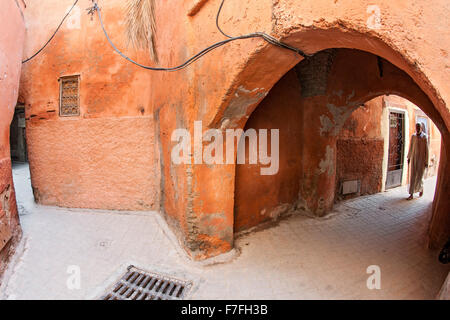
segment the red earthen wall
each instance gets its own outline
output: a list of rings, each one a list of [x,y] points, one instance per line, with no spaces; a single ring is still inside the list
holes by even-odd
[[[0,113],[0,275],[1,275],[12,252],[21,234],[17,209],[11,169],[11,162],[9,146],[9,136],[10,126],[17,100],[19,88],[19,80],[21,68],[21,62],[25,33],[25,27],[22,12],[24,8],[22,1],[8,0],[2,0],[0,4]]]
[[[26,128],[32,184],[36,201],[41,204],[84,208],[130,210],[159,210],[160,174],[158,139],[155,135],[154,106],[157,102],[152,99],[153,93],[149,87],[150,73],[125,61],[112,50],[101,31],[97,18],[88,16],[85,9],[91,5],[92,1],[79,1],[68,18],[47,48],[38,56],[24,65],[21,81],[21,99],[25,104]],[[68,1],[29,2],[25,17],[28,29],[25,56],[29,56],[45,42],[73,2]],[[135,59],[147,64],[151,63],[148,53],[127,48],[124,34],[123,21],[125,3],[121,1],[100,1],[104,21],[113,41]],[[59,117],[59,77],[80,74],[80,115],[72,117]]]
[[[62,120],[47,116],[58,104],[57,77],[81,72],[81,97],[82,115],[77,121],[83,122],[86,118],[121,119],[127,117],[146,122],[140,111],[144,107],[145,115],[152,115],[155,122],[154,154],[144,156],[152,167],[144,172],[138,167],[136,175],[144,178],[129,180],[141,185],[152,184],[154,190],[162,189],[160,198],[163,210],[187,251],[196,259],[203,259],[226,251],[233,247],[235,176],[235,165],[174,165],[170,160],[172,146],[171,135],[175,128],[188,128],[192,133],[194,120],[202,120],[205,128],[243,128],[249,116],[278,80],[303,59],[298,54],[264,43],[261,39],[240,40],[216,50],[185,70],[175,73],[163,73],[143,71],[123,60],[109,48],[102,34],[96,17],[91,21],[84,11],[92,1],[80,1],[80,29],[76,29],[77,20],[71,24],[71,30],[66,25],[45,52],[24,70],[22,81],[28,116],[35,115],[27,124],[34,141],[45,141],[47,131],[57,135],[65,132]],[[354,48],[374,54],[363,76],[358,69],[348,78],[355,91],[372,98],[381,94],[390,87],[402,92],[407,90],[433,120],[441,131],[444,144],[449,142],[450,113],[447,105],[450,98],[450,74],[442,71],[449,63],[448,42],[448,0],[435,0],[432,4],[419,0],[377,0],[380,14],[378,27],[369,26],[374,17],[367,1],[316,1],[228,0],[224,8],[221,19],[222,27],[229,33],[235,35],[256,31],[265,31],[311,54],[329,48]],[[156,4],[157,48],[161,66],[177,65],[207,46],[225,38],[216,30],[215,19],[220,0],[204,1],[193,13],[194,0],[174,1],[158,0]],[[323,215],[334,196],[335,172],[327,159],[336,155],[335,145],[323,137],[313,146],[306,147],[304,157],[310,165],[303,168],[305,184],[302,190],[309,200],[309,206]],[[28,24],[29,34],[26,48],[27,56],[45,41],[71,2],[52,0],[29,6]],[[430,241],[436,245],[450,233],[449,199],[450,181],[449,146],[443,149],[434,209],[435,215],[430,231]],[[61,180],[51,181],[46,176],[56,176],[38,158],[39,153],[49,154],[57,141],[59,152],[68,151],[62,161],[71,162],[72,147],[63,136],[51,139],[48,147],[41,143],[30,160],[40,164],[32,169],[33,186],[38,189],[48,188],[47,199],[55,199],[60,192]],[[123,18],[122,1],[99,1],[107,28],[115,41],[121,48],[125,47]],[[326,102],[345,104],[336,95],[341,84],[338,78],[331,94],[337,102],[326,98],[304,100],[304,118],[318,119],[323,115],[332,116],[326,107]],[[118,177],[124,172],[109,165],[103,169],[84,165],[79,167],[100,180],[110,175],[107,181],[123,181]],[[79,196],[91,193],[101,198],[102,192],[93,181],[87,181],[70,201],[81,206],[85,198]],[[378,74],[376,54],[390,63],[384,71],[390,80],[386,83],[372,75]],[[159,202],[131,189],[128,201],[132,204],[145,197],[146,204]],[[125,51],[142,63],[152,64],[146,52]],[[309,141],[317,136],[320,123],[311,122],[305,139]],[[73,135],[90,142],[89,130],[80,129],[82,136],[74,126]],[[102,155],[120,158],[121,153],[108,147]],[[74,169],[60,165],[58,176],[68,176]],[[162,174],[147,182],[146,173],[160,170]],[[104,194],[104,199],[119,206],[116,199]],[[351,69],[354,62],[350,59],[342,68]],[[110,138],[122,139],[119,145],[129,140],[115,134]],[[381,92],[366,92],[377,84]],[[318,181],[316,172],[323,172],[325,178]],[[352,92],[349,88],[343,95],[349,98]],[[365,103],[357,97],[350,102]]]
[[[355,195],[350,196],[352,197],[362,195],[373,194],[381,191],[382,179],[383,147],[383,139],[378,139],[353,138],[349,139],[337,139],[337,169],[336,193],[339,198],[350,198],[341,195],[339,189],[342,182],[350,180],[360,180],[360,191]]]
[[[337,144],[336,191],[336,195],[338,199],[343,199],[366,194],[373,194],[381,191],[382,187],[383,169],[384,140],[381,134],[382,111],[383,105],[383,97],[381,96],[364,103],[364,105],[355,110],[346,121],[338,137]],[[342,182],[350,180],[360,180],[360,189],[357,194],[343,195],[340,190]]]
[[[303,110],[300,84],[296,74],[293,69],[285,75],[274,87],[254,112],[245,126],[245,130],[252,129],[279,129],[280,148],[279,153],[279,170],[277,174],[264,176],[260,174],[261,165],[254,165],[248,164],[248,151],[246,165],[236,165],[235,218],[234,224],[235,231],[240,231],[257,225],[265,221],[277,218],[281,214],[287,212],[298,199],[303,171]]]
[[[384,104],[383,95],[370,99],[378,93],[386,93],[397,90],[395,84],[376,83],[380,77],[375,57],[362,52],[346,50],[336,50],[306,63],[301,62],[297,67],[289,72],[276,84],[251,115],[245,126],[245,130],[252,129],[276,128],[280,130],[280,170],[275,176],[260,176],[261,165],[236,165],[236,172],[234,223],[234,231],[241,231],[255,226],[262,222],[278,218],[281,214],[297,209],[305,209],[319,215],[329,210],[336,197],[345,199],[356,195],[341,197],[339,191],[342,182],[348,180],[360,180],[360,190],[357,195],[372,194],[382,191],[383,173],[384,141],[382,134],[382,122]],[[365,83],[352,75],[357,70],[367,74],[363,76]],[[410,95],[416,89],[412,88],[400,89],[404,95]],[[357,100],[358,95],[360,100],[371,99],[363,104]],[[414,114],[414,110],[408,110],[411,118]],[[336,190],[336,194],[330,193],[326,190]],[[400,98],[404,105],[407,100]],[[325,155],[321,154],[325,146]],[[384,80],[390,83],[394,80]],[[320,169],[315,169],[318,163]]]

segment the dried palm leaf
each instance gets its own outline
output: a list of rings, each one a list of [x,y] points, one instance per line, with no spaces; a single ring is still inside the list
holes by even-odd
[[[128,40],[128,44],[132,44],[137,49],[148,49],[152,60],[158,63],[158,58],[156,50],[156,32],[155,9],[155,0],[127,0],[126,7],[127,14],[126,15],[126,31]]]

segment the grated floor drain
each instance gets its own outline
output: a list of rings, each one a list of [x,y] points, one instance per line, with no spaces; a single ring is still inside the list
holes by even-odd
[[[102,300],[182,300],[191,287],[193,283],[167,277],[139,269],[133,266],[129,266],[127,271],[118,282],[114,285],[110,291],[101,297]]]

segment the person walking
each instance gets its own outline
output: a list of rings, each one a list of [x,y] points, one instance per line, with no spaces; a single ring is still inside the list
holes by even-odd
[[[416,123],[416,133],[412,135],[411,142],[407,158],[410,165],[410,179],[409,192],[410,196],[406,199],[409,200],[413,199],[414,193],[419,192],[419,197],[423,196],[423,177],[425,169],[428,167],[428,141],[426,134],[422,131],[422,127],[420,123]]]

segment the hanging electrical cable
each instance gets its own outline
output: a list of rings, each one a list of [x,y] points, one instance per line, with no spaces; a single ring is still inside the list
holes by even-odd
[[[281,42],[274,38],[264,33],[259,32],[233,37],[226,35],[220,28],[218,23],[220,12],[223,6],[224,2],[223,0],[222,2],[216,18],[216,24],[222,34],[225,35],[228,39],[218,42],[204,49],[180,65],[173,67],[152,67],[143,65],[133,60],[120,51],[111,40],[105,28],[102,18],[100,9],[95,1],[93,8],[90,8],[89,13],[92,14],[96,11],[101,25],[101,27],[107,40],[114,50],[126,60],[144,69],[156,71],[177,71],[185,68],[202,57],[203,56],[213,50],[230,42],[238,40],[254,38],[262,38],[272,44],[295,52],[304,57],[311,56],[298,49]]]
[[[31,60],[39,54],[51,41],[57,33],[62,25],[73,9],[78,2],[80,0],[76,0],[70,9],[64,17],[58,26],[55,31],[46,43],[35,53],[30,57],[22,61],[22,64],[27,62]]]
[[[233,41],[245,39],[257,38],[261,38],[270,43],[276,46],[293,51],[306,58],[306,57],[310,56],[299,49],[295,48],[277,40],[273,37],[261,32],[258,32],[232,37],[223,32],[219,25],[219,17],[225,0],[222,0],[221,4],[216,17],[216,24],[218,29],[227,39],[218,42],[204,49],[183,63],[177,66],[164,68],[165,67],[152,67],[143,65],[131,59],[119,50],[112,41],[107,32],[104,25],[99,7],[96,1],[94,1],[94,6],[88,9],[88,14],[93,15],[96,11],[104,34],[107,40],[114,50],[121,56],[128,61],[144,69],[155,71],[177,71],[185,68],[199,59],[211,51]],[[27,59],[21,62],[26,63],[38,55],[51,41],[55,36],[64,22],[79,0],[76,0],[66,15],[65,15],[55,31],[46,43],[37,52]]]
[[[278,40],[275,38],[265,33],[261,32],[257,32],[249,34],[246,36],[253,36],[262,38],[269,43],[295,52],[306,58],[306,57],[313,56],[303,52],[303,51],[297,48],[291,46]],[[217,28],[221,34],[228,38],[233,38],[233,37],[225,33],[221,28],[219,22],[220,15],[225,2],[225,0],[222,0],[218,11],[216,17],[216,24]]]
[[[217,28],[221,34],[228,38],[231,38],[231,36],[230,36],[224,32],[221,28],[219,24],[219,20],[222,9],[224,5],[225,0],[222,0],[221,4],[220,5],[219,9],[216,16],[216,24]]]
[[[173,67],[164,68],[162,67],[156,67],[146,66],[139,63],[133,60],[121,52],[114,44],[110,38],[105,28],[102,18],[100,10],[96,2],[91,9],[91,14],[95,11],[97,12],[101,27],[107,40],[114,50],[125,59],[130,62],[138,66],[148,70],[159,71],[177,71],[182,69],[188,66],[199,59],[206,54],[211,51],[232,41],[249,38],[248,36],[244,36],[227,39],[216,43],[212,45],[201,51],[180,65]]]

